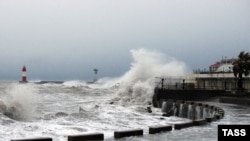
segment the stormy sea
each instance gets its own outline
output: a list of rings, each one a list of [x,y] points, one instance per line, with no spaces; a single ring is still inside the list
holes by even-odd
[[[119,140],[152,141],[164,141],[168,140],[179,141],[179,140],[208,141],[217,140],[217,125],[222,124],[249,124],[250,108],[231,104],[225,104],[214,102],[206,102],[222,108],[225,112],[225,117],[217,121],[203,126],[193,127],[181,130],[172,130],[174,131],[159,134],[149,135],[148,127],[159,125],[172,125],[180,122],[189,121],[189,119],[177,117],[178,116],[163,117],[161,109],[152,106],[152,97],[154,92],[155,82],[155,77],[168,76],[176,76],[185,75],[186,69],[185,64],[174,59],[155,52],[150,52],[143,50],[131,50],[134,60],[131,64],[130,70],[120,77],[116,78],[101,78],[94,83],[88,83],[82,80],[77,80],[65,81],[62,83],[47,83],[41,84],[36,80],[29,80],[29,83],[20,83],[17,81],[0,81],[0,141],[9,141],[12,139],[20,139],[46,137],[51,137],[55,141],[66,141],[68,135],[76,135],[88,133],[103,133],[106,141],[114,141],[114,131],[132,129],[143,129],[144,136],[136,137],[128,137]]]

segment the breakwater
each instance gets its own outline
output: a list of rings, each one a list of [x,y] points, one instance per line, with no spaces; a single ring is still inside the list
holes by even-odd
[[[61,84],[65,82],[63,81],[41,81],[37,82],[33,82],[36,84],[44,84],[48,83]]]
[[[199,101],[206,100],[210,98],[227,94],[228,92],[224,90],[202,90],[197,89],[191,90],[180,90],[164,89],[158,88],[156,87],[154,91],[153,102],[154,107],[159,107],[160,102],[163,100],[173,99],[174,100],[184,100],[195,101]]]
[[[196,103],[192,101],[183,101],[179,100],[177,101],[173,100],[169,99],[171,100],[163,101],[162,102],[161,107],[163,114],[163,116],[176,116],[184,118],[187,118],[191,120],[201,120],[201,119],[210,121],[210,118],[217,118],[218,115],[220,115],[219,119],[224,116],[224,112],[221,108],[206,104],[198,103]]]

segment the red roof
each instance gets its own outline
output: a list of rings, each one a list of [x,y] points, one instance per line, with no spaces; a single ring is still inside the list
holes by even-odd
[[[222,64],[220,62],[216,62],[215,64],[210,65],[210,67],[218,67]]]

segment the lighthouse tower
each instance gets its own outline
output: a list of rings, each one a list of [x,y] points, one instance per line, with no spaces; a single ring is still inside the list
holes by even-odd
[[[26,72],[27,70],[25,66],[23,66],[22,71],[22,80],[19,82],[24,83],[28,82],[27,81]]]
[[[96,82],[98,80],[97,77],[98,69],[93,69],[94,73],[94,77],[93,82]]]

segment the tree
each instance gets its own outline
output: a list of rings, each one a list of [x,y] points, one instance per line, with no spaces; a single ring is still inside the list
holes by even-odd
[[[233,63],[233,71],[234,75],[238,80],[237,84],[238,86],[238,91],[242,91],[243,89],[243,75],[246,76],[248,76],[250,72],[250,56],[249,52],[241,51],[238,56],[238,59],[234,62]]]

